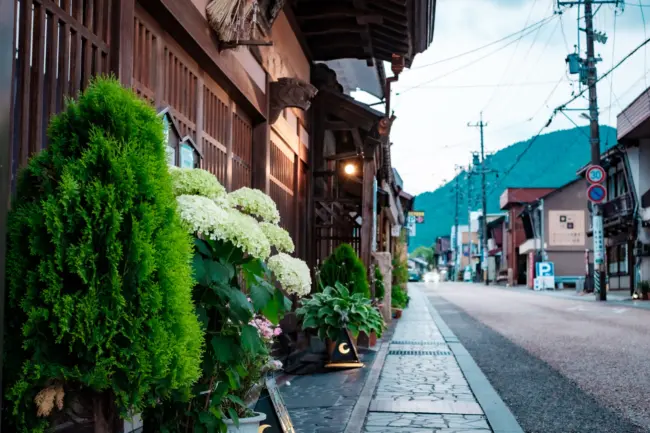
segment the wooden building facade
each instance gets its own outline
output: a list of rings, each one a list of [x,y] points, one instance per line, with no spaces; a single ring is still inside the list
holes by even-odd
[[[0,0],[0,56],[0,126],[2,194],[0,213],[0,238],[4,240],[6,215],[17,172],[35,154],[47,146],[46,128],[50,117],[63,109],[66,100],[84,89],[94,75],[112,74],[159,110],[168,109],[183,136],[190,136],[202,154],[201,167],[214,174],[230,192],[242,187],[258,188],[271,196],[280,208],[281,224],[290,232],[296,244],[296,254],[315,267],[341,242],[351,242],[369,265],[372,247],[386,238],[391,224],[399,223],[393,209],[401,187],[395,185],[390,161],[389,116],[355,100],[343,92],[335,73],[322,62],[338,59],[356,59],[375,69],[389,104],[390,86],[383,70],[383,61],[406,66],[432,42],[436,0],[382,1],[255,0],[260,16],[257,40],[221,41],[208,22],[206,8],[211,0]],[[351,162],[357,167],[355,177],[341,172]],[[0,269],[4,268],[4,245],[0,245]]]

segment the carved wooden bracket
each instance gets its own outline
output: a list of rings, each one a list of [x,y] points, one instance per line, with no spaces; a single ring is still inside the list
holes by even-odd
[[[295,107],[304,110],[308,110],[311,104],[311,99],[315,97],[318,91],[314,86],[302,80],[295,78],[283,77],[270,84],[270,102],[269,123],[273,124],[277,121],[283,109],[289,107]]]

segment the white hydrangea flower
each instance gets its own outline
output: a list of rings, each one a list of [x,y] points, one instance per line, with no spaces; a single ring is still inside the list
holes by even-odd
[[[260,190],[243,187],[229,194],[228,197],[231,206],[235,207],[242,211],[243,213],[257,217],[264,221],[275,224],[279,223],[280,219],[280,214],[274,201]]]
[[[235,209],[227,209],[228,221],[222,224],[222,234],[220,239],[229,241],[251,256],[264,260],[268,258],[271,252],[271,246],[269,241],[260,227],[259,223],[255,219],[248,215],[242,213]]]
[[[218,239],[217,233],[221,232],[220,225],[229,218],[228,212],[224,209],[216,205],[214,201],[206,197],[195,195],[182,195],[177,197],[178,209],[181,219],[183,223],[189,232],[205,236],[212,239]]]
[[[268,239],[271,245],[275,247],[280,252],[293,253],[295,249],[295,245],[288,232],[281,227],[275,224],[265,222],[261,222],[260,226],[265,235]]]
[[[223,200],[227,194],[224,187],[213,174],[205,170],[199,169],[182,168],[172,167],[170,171],[172,179],[174,193],[176,196],[187,195],[196,195],[206,197],[215,200]]]
[[[290,294],[295,294],[301,297],[310,293],[311,287],[311,279],[310,270],[306,263],[285,253],[279,253],[268,260],[267,266],[273,273],[275,277],[285,291]]]
[[[213,240],[220,240],[230,242],[250,256],[264,260],[269,257],[271,248],[269,241],[255,219],[234,209],[220,207],[212,200],[206,197],[191,195],[184,195],[177,198],[179,212],[182,220],[189,231],[206,237]]]

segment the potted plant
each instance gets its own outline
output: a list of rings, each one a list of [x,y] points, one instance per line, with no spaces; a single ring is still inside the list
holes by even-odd
[[[282,364],[269,356],[275,338],[281,334],[281,329],[273,324],[262,315],[258,315],[248,324],[255,328],[264,344],[263,350],[245,355],[240,365],[245,370],[247,374],[240,374],[239,385],[227,398],[222,400],[220,411],[229,415],[224,419],[228,433],[257,433],[261,422],[266,419],[266,414],[252,411],[265,385],[265,376],[269,373],[282,369]]]
[[[366,298],[370,298],[370,285],[368,279],[367,270],[352,246],[344,243],[338,246],[330,256],[325,261],[319,271],[319,282],[320,288],[330,287],[334,287],[337,282],[347,287],[350,292],[363,294]]]
[[[303,329],[316,329],[319,337],[328,344],[328,353],[332,354],[332,349],[343,328],[349,330],[354,340],[358,337],[360,332],[364,332],[369,335],[373,332],[380,337],[385,327],[384,322],[379,312],[373,306],[370,300],[361,293],[352,293],[342,284],[338,282],[332,287],[327,287],[320,293],[315,294],[310,298],[301,300],[301,307],[296,310],[298,317],[303,320]]]
[[[394,285],[392,288],[391,297],[393,317],[396,319],[402,318],[401,317],[403,309],[409,304],[410,298],[406,292],[398,285]]]

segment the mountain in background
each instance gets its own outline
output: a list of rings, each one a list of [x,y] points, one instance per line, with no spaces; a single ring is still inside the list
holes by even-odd
[[[506,188],[515,188],[538,187],[557,188],[575,179],[577,170],[587,164],[590,158],[589,126],[565,130],[561,130],[539,136],[526,152],[529,140],[516,143],[505,148],[486,158],[486,167],[496,172],[486,175],[487,193],[487,213],[500,212],[499,198]],[[426,192],[416,196],[414,210],[425,211],[425,223],[417,225],[415,237],[410,239],[409,246],[410,251],[420,246],[431,246],[437,237],[450,235],[455,216],[455,178],[432,192]],[[468,223],[468,188],[471,192],[472,210],[480,210],[481,205],[480,198],[481,190],[480,175],[472,175],[468,181],[465,171],[457,175],[460,192],[459,199],[459,221],[461,225]],[[601,129],[601,150],[609,149],[616,144],[616,129],[604,125]],[[517,157],[521,159],[515,164]]]

